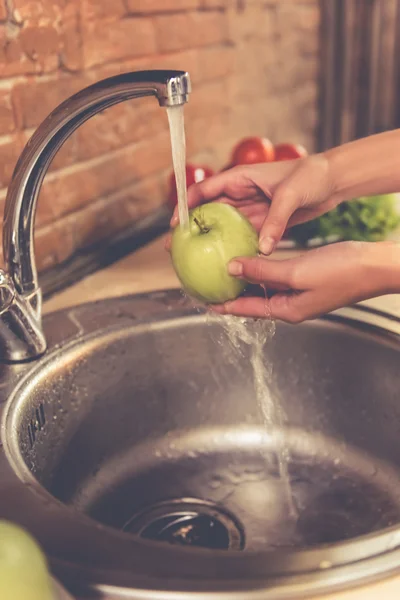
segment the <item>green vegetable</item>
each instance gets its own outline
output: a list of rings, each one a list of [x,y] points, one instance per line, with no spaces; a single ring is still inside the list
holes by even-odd
[[[397,193],[366,197],[361,197],[350,202],[343,203],[329,213],[309,222],[295,226],[290,229],[290,237],[299,246],[306,247],[311,239],[320,238],[325,243],[331,238],[346,240],[369,241],[379,241],[383,240],[400,225],[400,215],[397,207],[398,197]]]

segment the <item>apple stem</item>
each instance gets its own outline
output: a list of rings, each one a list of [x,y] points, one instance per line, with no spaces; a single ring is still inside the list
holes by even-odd
[[[194,218],[194,221],[199,228],[201,233],[204,234],[209,232],[210,230],[210,229],[201,225],[197,218]]]

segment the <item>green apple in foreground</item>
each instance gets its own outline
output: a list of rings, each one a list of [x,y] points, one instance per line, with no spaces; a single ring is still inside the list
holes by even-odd
[[[189,215],[189,227],[185,228],[179,225],[173,230],[171,248],[172,261],[178,277],[185,291],[191,296],[203,302],[211,304],[222,303],[236,298],[245,290],[246,282],[230,276],[227,270],[228,263],[236,257],[249,257],[256,256],[258,252],[258,236],[256,231],[248,220],[240,212],[230,205],[221,203],[210,203],[194,208]]]
[[[54,600],[53,590],[46,559],[36,542],[25,530],[14,524],[0,519],[0,600]]]

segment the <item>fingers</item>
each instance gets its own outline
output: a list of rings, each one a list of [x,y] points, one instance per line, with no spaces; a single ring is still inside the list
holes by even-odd
[[[211,311],[220,314],[228,314],[241,317],[266,318],[271,318],[271,315],[268,309],[268,302],[265,298],[259,297],[241,297],[236,300],[220,305],[214,305],[209,307]]]
[[[173,228],[177,226],[179,222],[179,214],[178,205],[176,205],[174,209],[173,214],[170,221],[170,226]],[[225,196],[222,196],[214,200],[217,203],[225,203],[230,204],[235,207],[237,207],[237,202]],[[188,209],[194,208],[196,205],[191,206],[189,202],[189,196],[188,199]],[[189,190],[192,188],[189,188],[188,192],[189,194]],[[201,204],[202,202],[198,203]]]
[[[244,200],[240,202],[231,199],[225,196],[222,196],[214,202],[229,204],[237,208],[243,215],[247,217],[257,231],[259,231],[268,211],[268,205],[262,202],[255,202],[252,200]],[[168,252],[171,247],[171,242],[172,234],[170,231],[167,235],[165,242],[165,248]],[[174,209],[177,213],[177,208]]]
[[[293,289],[293,271],[296,263],[296,259],[288,260],[271,260],[261,257],[255,257],[253,258],[237,258],[230,262],[228,266],[228,272],[232,275],[246,280],[252,283],[263,284],[270,289]]]
[[[215,312],[237,316],[259,318],[270,318],[284,321],[290,323],[298,323],[307,318],[313,318],[321,310],[317,303],[313,302],[314,292],[301,290],[294,276],[297,259],[281,260],[273,260],[262,257],[242,258],[235,259],[229,263],[228,270],[230,274],[255,284],[262,284],[268,290],[276,292],[270,299],[259,297],[247,297],[243,296],[233,301],[220,305],[212,307]]]
[[[170,233],[168,233],[166,237],[164,247],[167,252],[168,252],[171,250],[172,238],[172,234]]]
[[[188,191],[188,205],[189,209],[193,208],[201,204],[215,200],[222,196],[226,196],[232,199],[242,199],[246,192],[246,179],[244,175],[245,171],[245,167],[235,167],[235,168],[222,172],[191,186]],[[176,226],[178,222],[178,211],[176,207],[171,220],[171,227]]]
[[[278,243],[281,239],[287,227],[289,220],[298,207],[300,202],[298,194],[288,188],[283,187],[278,189],[274,195],[267,215],[260,232],[260,241],[259,246],[262,253],[269,256],[273,251]]]
[[[313,305],[313,301],[309,299],[310,292],[303,292],[299,294],[284,292],[275,294],[269,299],[258,297],[241,297],[236,300],[220,305],[215,305],[209,308],[211,311],[220,314],[252,318],[265,318],[283,321],[292,324],[300,323],[308,319],[314,318],[322,314],[318,307]]]
[[[270,300],[270,313],[272,319],[279,320],[289,323],[294,324],[300,323],[315,316],[312,311],[310,313],[306,313],[304,304],[307,304],[307,298],[310,292],[303,292],[299,293],[279,293],[273,296]]]

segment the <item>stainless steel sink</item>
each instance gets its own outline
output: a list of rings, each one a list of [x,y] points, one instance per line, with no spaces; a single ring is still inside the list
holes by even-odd
[[[231,349],[222,322],[197,309],[176,290],[89,304],[45,317],[42,328],[41,299],[33,249],[34,216],[40,187],[53,156],[73,131],[94,114],[120,101],[153,95],[163,108],[186,104],[191,88],[189,75],[183,71],[147,71],[118,75],[90,86],[59,105],[39,127],[21,154],[8,190],[4,223],[4,254],[8,272],[0,271],[0,410],[2,414],[0,460],[0,517],[16,521],[33,533],[45,549],[55,573],[77,598],[150,600],[220,600],[297,599],[382,577],[400,570],[400,427],[399,386],[400,321],[359,307],[340,311],[326,318],[296,326],[280,324],[262,352],[261,365],[271,373],[267,394],[271,406],[280,407],[283,418],[267,420],[256,399],[249,344],[243,344],[239,354]],[[282,447],[290,490],[282,478]],[[295,518],[290,516],[289,504],[294,503]]]
[[[264,350],[264,365],[271,369],[270,395],[287,416],[283,426],[266,425],[256,399],[248,346],[242,346],[240,360],[230,347],[221,323],[195,307],[176,290],[89,304],[46,316],[43,323],[49,351],[35,362],[1,365],[2,444],[0,459],[0,515],[21,523],[36,535],[50,556],[54,572],[79,598],[179,599],[194,597],[245,599],[301,598],[387,575],[400,569],[400,519],[400,322],[361,308],[344,309],[326,318],[294,326],[279,323]],[[291,492],[299,517],[290,520],[276,453],[283,443],[287,449]]]

